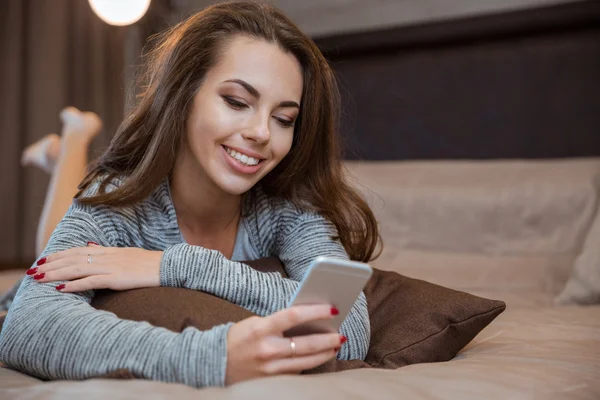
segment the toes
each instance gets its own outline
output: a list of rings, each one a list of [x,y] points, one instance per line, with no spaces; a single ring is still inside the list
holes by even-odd
[[[60,113],[60,117],[61,121],[65,124],[70,120],[74,118],[77,118],[82,114],[80,110],[75,107],[71,106],[68,106],[63,109]]]
[[[27,166],[31,165],[31,158],[30,154],[27,150],[23,151],[20,162],[22,166],[26,167]]]
[[[21,163],[24,166],[36,166],[50,173],[60,150],[60,138],[55,134],[50,134],[30,145],[22,152]]]
[[[91,139],[98,134],[102,126],[102,122],[98,115],[92,112],[83,112],[76,108],[71,106],[69,106],[62,110],[60,116],[63,123],[63,128],[62,135],[76,134]]]

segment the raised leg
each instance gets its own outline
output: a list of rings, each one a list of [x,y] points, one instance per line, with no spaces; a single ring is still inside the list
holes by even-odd
[[[82,112],[74,107],[67,107],[61,111],[60,117],[63,125],[60,138],[49,135],[36,144],[25,150],[23,158],[25,164],[38,166],[51,173],[51,179],[47,191],[45,201],[38,225],[36,240],[36,253],[40,254],[46,246],[51,234],[65,214],[71,204],[79,184],[86,175],[88,163],[88,150],[91,142],[101,129],[103,123],[96,114],[91,112]]]

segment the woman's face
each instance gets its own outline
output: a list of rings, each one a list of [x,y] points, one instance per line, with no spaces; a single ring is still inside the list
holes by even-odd
[[[187,123],[187,144],[184,149],[188,171],[199,180],[198,184],[209,184],[229,194],[238,195],[247,191],[269,172],[284,158],[291,148],[295,121],[298,116],[303,87],[302,68],[294,56],[283,52],[277,45],[243,36],[238,36],[227,42],[218,64],[208,71],[196,94]]]

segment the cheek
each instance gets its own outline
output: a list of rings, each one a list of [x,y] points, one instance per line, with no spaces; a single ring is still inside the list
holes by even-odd
[[[190,142],[207,142],[221,139],[228,135],[235,127],[239,122],[223,107],[219,107],[219,105],[211,102],[208,102],[199,107],[192,124],[188,128],[188,134],[190,137]]]
[[[272,141],[272,145],[273,151],[275,158],[279,161],[285,157],[289,152],[291,148],[293,139],[293,132],[285,132],[278,136]]]

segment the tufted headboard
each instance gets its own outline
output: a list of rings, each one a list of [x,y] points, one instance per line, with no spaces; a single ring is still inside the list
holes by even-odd
[[[419,159],[471,159],[583,157],[600,155],[600,1],[590,0],[546,7],[375,31],[316,38],[316,42],[331,62],[339,79],[343,100],[341,129],[346,141],[345,155],[347,159],[388,160]]]

